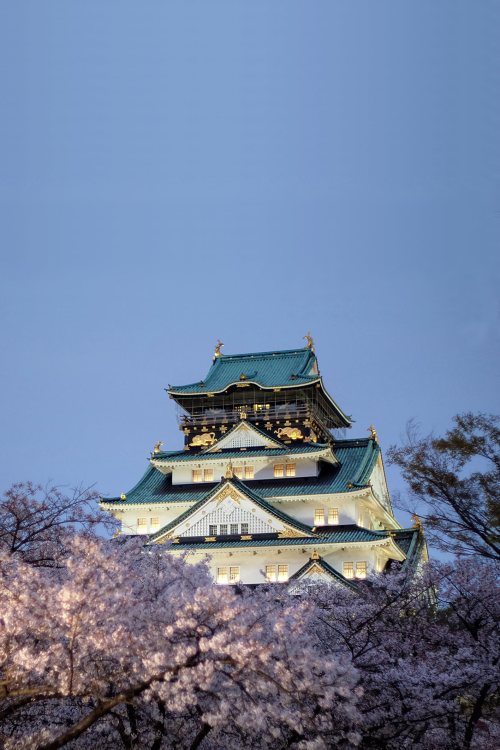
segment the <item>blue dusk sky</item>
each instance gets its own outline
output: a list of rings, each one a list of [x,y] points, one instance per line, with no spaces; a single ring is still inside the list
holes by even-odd
[[[246,1],[6,0],[0,3],[0,141],[1,489],[21,480],[91,485],[106,495],[128,490],[142,476],[152,444],[161,438],[169,449],[182,447],[174,405],[163,388],[205,378],[219,336],[227,354],[302,347],[305,332],[312,331],[325,384],[342,408],[356,419],[350,435],[366,437],[368,424],[376,424],[383,449],[402,438],[408,418],[415,417],[425,430],[444,431],[455,413],[468,410],[498,411],[500,243],[500,122],[499,53],[500,5],[495,2],[286,0]],[[392,490],[402,486],[398,475],[389,471]]]

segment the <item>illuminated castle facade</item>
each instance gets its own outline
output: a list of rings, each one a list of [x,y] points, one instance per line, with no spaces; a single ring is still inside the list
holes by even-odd
[[[215,350],[213,362],[205,380],[187,385],[168,387],[168,395],[180,405],[180,427],[184,436],[183,450],[162,451],[160,442],[154,447],[146,473],[134,488],[121,496],[101,499],[101,507],[120,520],[122,535],[144,535],[146,544],[165,545],[165,551],[172,554],[186,553],[188,560],[195,561],[208,555],[215,582],[252,584],[309,580],[324,580],[353,587],[358,580],[384,570],[395,561],[413,570],[426,553],[420,526],[403,530],[394,517],[376,432],[372,427],[368,438],[337,439],[334,431],[351,427],[351,421],[325,389],[310,336],[302,349],[237,355],[222,355],[220,341]]]

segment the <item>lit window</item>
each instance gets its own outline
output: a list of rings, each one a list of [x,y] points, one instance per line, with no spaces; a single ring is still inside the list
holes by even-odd
[[[253,479],[254,477],[254,467],[252,466],[245,466],[245,479]]]
[[[277,579],[277,569],[276,565],[266,565],[265,571],[266,573],[266,579],[271,582],[275,582]]]
[[[274,477],[277,478],[282,478],[284,475],[284,464],[277,464],[275,465],[274,466]]]
[[[209,525],[209,535],[212,536],[216,536],[217,534],[217,525]]]
[[[201,469],[193,469],[192,472],[192,481],[195,483],[202,482],[203,478],[203,473]]]
[[[233,467],[233,473],[238,479],[242,479],[243,477],[243,467],[241,466],[236,466],[238,467]]]
[[[217,583],[220,584],[227,584],[228,582],[228,568],[226,567],[218,567],[217,570]]]
[[[229,569],[229,582],[231,583],[235,583],[240,581],[240,570],[239,566],[231,566]]]
[[[314,514],[314,525],[316,526],[320,525],[324,525],[324,510],[321,508],[317,509],[315,509]]]
[[[227,535],[228,531],[228,526],[227,524],[223,524],[221,525],[220,526],[220,532],[219,530],[220,535]]]
[[[249,524],[247,523],[242,523],[241,526],[241,534],[243,535],[247,535],[249,532]]]
[[[366,561],[362,561],[360,562],[356,562],[356,577],[359,578],[366,578],[367,574],[367,563]]]
[[[237,522],[236,524],[232,523],[231,525],[230,523],[230,532],[233,536],[234,535],[238,534],[239,528]]]
[[[345,578],[350,579],[354,578],[354,567],[353,562],[344,562],[343,565],[343,573],[345,577]]]
[[[281,582],[288,581],[288,565],[278,565],[278,581]]]
[[[145,528],[147,524],[147,519],[145,518],[138,518],[137,521],[137,526],[138,528],[145,529]]]
[[[213,470],[214,469],[204,469],[203,478],[205,482],[212,482],[214,477]]]
[[[330,508],[328,511],[328,524],[333,525],[338,524],[339,522],[339,512],[338,508]]]
[[[294,464],[286,464],[286,476],[289,477],[295,477],[296,475],[296,465]]]
[[[152,528],[158,527],[159,525],[159,518],[157,517],[154,517],[150,518],[150,524]]]

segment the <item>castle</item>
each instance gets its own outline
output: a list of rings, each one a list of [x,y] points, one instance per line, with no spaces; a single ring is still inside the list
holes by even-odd
[[[146,544],[164,545],[169,554],[185,554],[189,562],[208,556],[215,582],[252,584],[309,580],[324,580],[355,588],[357,581],[388,568],[394,561],[412,570],[426,557],[426,547],[418,520],[413,528],[402,529],[394,516],[376,432],[371,426],[369,438],[337,439],[334,432],[351,427],[351,421],[326,390],[320,373],[312,339],[308,334],[306,348],[252,354],[224,355],[219,341],[206,380],[168,388],[168,395],[178,404],[184,449],[164,452],[161,441],[155,445],[146,472],[133,489],[117,497],[101,498],[101,507],[119,519],[122,535],[144,535]]]

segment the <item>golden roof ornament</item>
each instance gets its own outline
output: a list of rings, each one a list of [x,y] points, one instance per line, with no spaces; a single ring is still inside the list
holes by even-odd
[[[376,430],[373,424],[366,429],[371,433],[371,438],[376,442],[378,443],[378,435]]]
[[[120,498],[122,500],[126,500],[126,496],[127,497],[125,493],[121,493]]]
[[[310,558],[312,560],[319,560],[320,558],[320,556],[316,550],[314,550],[311,555]]]
[[[157,454],[161,452],[161,447],[164,443],[160,440],[156,442],[153,448],[152,453],[153,455]]]
[[[222,354],[221,350],[224,345],[224,343],[219,339],[216,344],[213,357],[214,357],[214,360],[222,356]]]
[[[234,473],[233,469],[232,462],[230,461],[226,469],[225,475],[225,479],[231,479],[234,477]]]
[[[306,348],[313,352],[315,351],[314,348],[314,344],[313,339],[309,331],[303,338],[306,340]]]
[[[413,513],[411,517],[413,523],[413,527],[419,530],[423,529],[422,528],[422,522],[419,516],[415,513]]]

